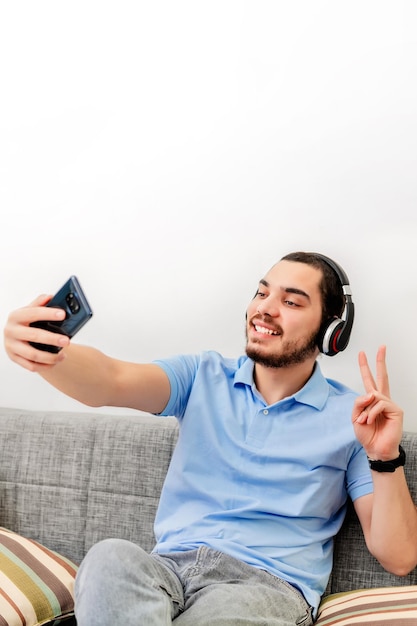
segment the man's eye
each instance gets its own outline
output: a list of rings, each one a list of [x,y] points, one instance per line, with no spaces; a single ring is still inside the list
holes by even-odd
[[[301,306],[296,303],[290,300],[286,300],[285,303],[290,306],[295,307]]]
[[[256,296],[263,297],[266,295],[264,292],[258,290],[256,293]]]

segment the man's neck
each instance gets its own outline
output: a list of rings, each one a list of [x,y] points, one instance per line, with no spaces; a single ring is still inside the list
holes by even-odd
[[[291,366],[279,368],[271,368],[255,363],[254,370],[254,379],[256,387],[269,406],[283,399],[292,395],[298,391],[304,386],[311,376],[315,365],[315,357],[302,362],[304,363]]]

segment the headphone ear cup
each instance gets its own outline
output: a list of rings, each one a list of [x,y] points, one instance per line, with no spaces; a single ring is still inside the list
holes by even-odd
[[[328,257],[317,253],[316,256],[329,265],[336,274],[340,282],[343,292],[345,300],[345,304],[343,312],[340,317],[336,317],[326,321],[322,326],[317,335],[317,345],[320,351],[328,356],[332,356],[344,350],[348,345],[354,319],[354,303],[352,302],[351,291],[348,278],[343,269],[334,261]]]
[[[333,356],[345,348],[346,344],[342,347],[339,345],[338,340],[341,333],[345,325],[345,322],[339,318],[334,318],[325,324],[320,331],[317,344],[319,348],[320,352],[328,356]]]

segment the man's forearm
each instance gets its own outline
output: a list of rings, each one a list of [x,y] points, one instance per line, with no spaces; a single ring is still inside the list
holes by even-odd
[[[38,373],[49,383],[67,395],[89,406],[103,406],[109,404],[109,394],[111,390],[111,360],[98,350],[89,347],[77,345],[70,345],[65,351],[65,358],[52,367],[45,367],[38,369]]]
[[[400,576],[408,574],[417,564],[417,511],[410,494],[402,466],[392,473],[377,472],[373,471],[374,490],[371,522],[368,543],[369,550],[379,561],[384,568]]]
[[[73,344],[65,349],[65,358],[51,367],[46,365],[36,369],[45,380],[67,395],[89,406],[97,407],[106,406],[113,406],[131,408],[150,413],[160,413],[165,407],[170,396],[170,384],[167,376],[162,368],[155,364],[151,363],[144,364],[122,361],[112,358],[93,348]]]

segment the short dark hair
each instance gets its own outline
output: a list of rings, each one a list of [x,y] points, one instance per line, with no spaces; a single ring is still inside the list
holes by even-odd
[[[345,306],[345,299],[340,279],[334,269],[319,256],[311,252],[303,252],[299,251],[290,253],[281,258],[281,260],[303,263],[320,270],[322,274],[322,278],[319,285],[322,298],[322,324],[332,318],[341,316]]]

